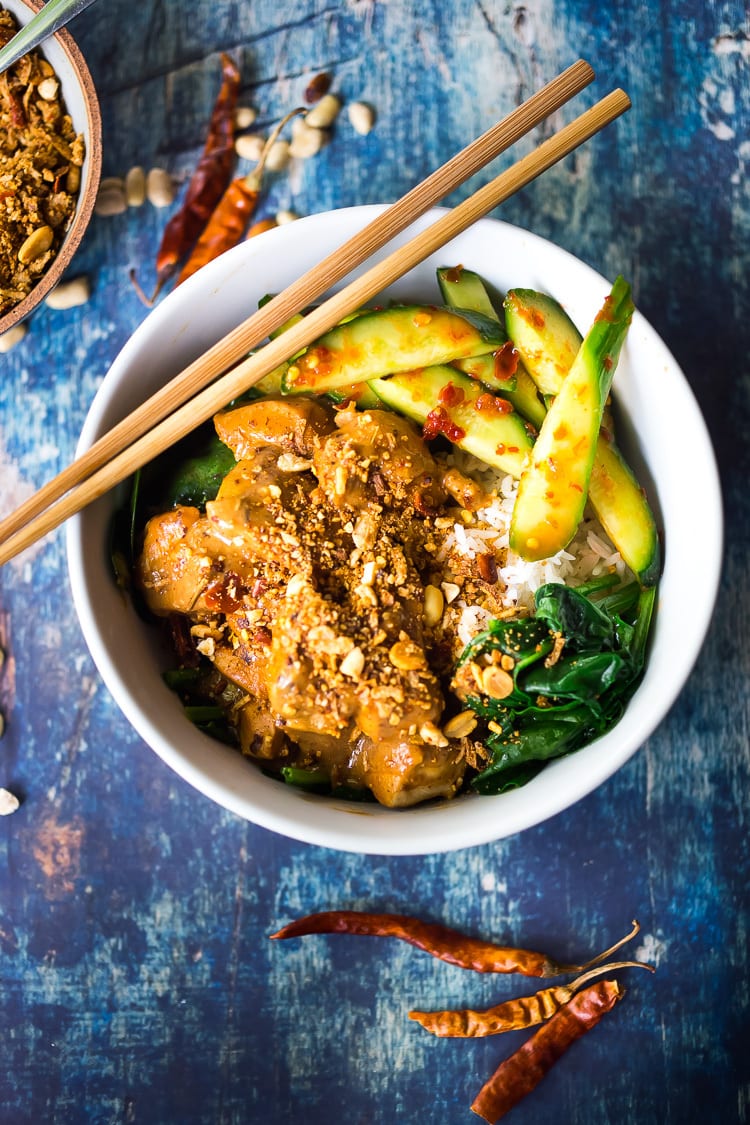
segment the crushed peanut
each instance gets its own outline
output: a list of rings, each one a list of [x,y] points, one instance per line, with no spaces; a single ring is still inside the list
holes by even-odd
[[[491,665],[483,670],[481,678],[482,691],[491,698],[498,699],[505,699],[512,693],[514,685],[513,678],[507,671],[496,665]]]
[[[339,669],[343,675],[353,679],[358,679],[363,671],[365,663],[365,657],[360,647],[356,646],[347,653],[341,662]]]
[[[0,316],[11,309],[26,297],[55,258],[74,216],[84,155],[84,137],[76,132],[59,94],[59,83],[51,68],[37,51],[25,55],[0,78]],[[12,13],[0,9],[0,45],[9,41],[18,29]]]
[[[449,741],[436,725],[433,722],[429,721],[422,724],[419,730],[419,734],[423,741],[431,745],[441,747],[449,746]]]
[[[389,658],[391,662],[397,669],[405,671],[417,670],[426,667],[427,662],[424,652],[419,646],[409,639],[402,639],[392,645],[389,651]]]
[[[307,583],[307,581],[304,575],[298,573],[293,575],[289,581],[286,588],[286,597],[290,598],[300,593]]]
[[[473,732],[477,725],[477,718],[474,712],[468,709],[452,717],[444,726],[443,732],[448,739],[459,739],[467,737]]]
[[[445,599],[442,591],[433,585],[426,585],[424,593],[424,620],[426,625],[433,627],[438,624],[443,615]]]

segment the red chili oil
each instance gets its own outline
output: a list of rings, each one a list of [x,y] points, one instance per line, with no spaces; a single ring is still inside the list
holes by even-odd
[[[444,436],[453,443],[457,443],[465,437],[465,431],[454,422],[443,407],[437,407],[428,414],[423,427],[423,437],[426,442],[440,435]]]

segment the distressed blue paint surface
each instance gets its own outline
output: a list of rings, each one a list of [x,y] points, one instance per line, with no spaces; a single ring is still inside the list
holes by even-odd
[[[502,216],[562,244],[608,276],[621,272],[633,279],[638,303],[682,364],[709,422],[722,468],[728,524],[725,574],[712,632],[683,696],[641,752],[600,790],[550,822],[500,843],[440,857],[390,859],[344,855],[296,844],[239,821],[186,787],[132,732],[97,677],[73,615],[60,535],[0,574],[0,637],[9,654],[0,683],[9,728],[0,746],[0,782],[26,798],[19,813],[0,821],[0,1120],[7,1124],[327,1122],[336,1114],[355,1124],[471,1122],[470,1101],[501,1057],[520,1041],[436,1042],[406,1018],[410,1007],[486,1005],[518,992],[518,982],[478,978],[391,942],[322,938],[274,946],[266,935],[301,912],[336,906],[404,910],[578,960],[616,939],[636,915],[644,926],[639,951],[659,964],[657,975],[630,977],[626,1002],[568,1056],[511,1118],[518,1123],[678,1125],[750,1120],[750,1066],[747,1061],[748,963],[748,472],[749,296],[750,26],[740,0],[672,0],[638,5],[577,0],[422,0],[193,1],[105,0],[79,17],[74,28],[100,92],[105,123],[104,174],[121,175],[133,164],[162,164],[182,178],[195,164],[216,86],[218,50],[231,50],[242,66],[245,101],[259,106],[261,128],[299,100],[308,74],[329,67],[343,96],[373,103],[378,127],[360,139],[342,118],[330,147],[295,175],[272,180],[265,209],[291,206],[300,213],[395,197],[581,53],[602,76],[582,105],[617,83],[628,89],[635,107],[622,122],[504,206]],[[91,398],[110,362],[145,314],[126,278],[134,264],[145,279],[166,215],[148,208],[92,223],[73,267],[93,280],[93,299],[81,310],[37,313],[24,343],[0,359],[0,498],[6,508],[68,463]]]

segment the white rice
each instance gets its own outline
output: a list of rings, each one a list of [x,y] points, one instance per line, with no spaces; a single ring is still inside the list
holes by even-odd
[[[451,556],[464,556],[472,559],[489,552],[496,560],[498,571],[497,597],[502,607],[508,609],[533,609],[535,591],[544,584],[554,582],[576,585],[598,576],[615,573],[624,581],[630,574],[619,553],[612,544],[598,521],[589,510],[569,546],[550,558],[536,562],[527,562],[509,548],[509,529],[518,483],[513,477],[496,472],[472,457],[457,451],[446,458],[449,462],[474,479],[494,498],[490,504],[474,513],[470,523],[456,521],[446,530],[439,558],[450,565]],[[459,594],[451,604],[451,610],[457,612],[455,626],[460,641],[464,644],[485,627],[490,618],[496,614],[476,604],[470,604]]]

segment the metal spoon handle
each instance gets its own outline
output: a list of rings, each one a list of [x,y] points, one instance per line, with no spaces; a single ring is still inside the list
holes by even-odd
[[[44,7],[0,50],[0,75],[25,54],[37,46],[44,40],[48,38],[91,4],[94,0],[48,0]]]

